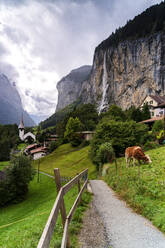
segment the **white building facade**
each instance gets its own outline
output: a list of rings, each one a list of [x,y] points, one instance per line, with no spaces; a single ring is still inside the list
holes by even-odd
[[[151,118],[156,117],[160,117],[164,115],[164,110],[161,108],[155,108],[157,109],[153,108],[156,107],[161,104],[165,102],[165,96],[153,95],[148,95],[144,100],[140,107],[141,108],[142,108],[144,104],[148,104],[150,110],[151,116]]]
[[[33,133],[29,132],[25,134],[24,131],[25,133],[25,127],[24,126],[23,119],[22,117],[20,124],[18,128],[19,130],[19,137],[22,141],[26,141],[27,138],[30,137],[35,141],[36,141],[36,137]]]

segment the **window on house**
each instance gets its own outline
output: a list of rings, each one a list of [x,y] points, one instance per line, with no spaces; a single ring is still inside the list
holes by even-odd
[[[159,114],[162,115],[163,115],[163,111],[160,111]]]
[[[153,104],[153,101],[150,101],[150,104]]]
[[[152,116],[154,116],[154,112],[151,112]]]

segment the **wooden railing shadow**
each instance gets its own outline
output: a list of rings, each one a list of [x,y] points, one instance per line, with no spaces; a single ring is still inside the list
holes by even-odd
[[[58,168],[57,167],[54,171],[55,178],[57,190],[58,194],[55,202],[48,219],[39,242],[37,248],[49,248],[50,243],[54,231],[60,209],[61,214],[63,227],[64,229],[62,241],[61,246],[61,248],[69,248],[70,246],[70,241],[68,231],[69,225],[72,219],[72,218],[77,206],[81,199],[81,196],[84,190],[87,186],[88,180],[88,169],[85,170],[76,176],[63,186],[61,184],[61,180],[60,173]],[[64,195],[76,184],[77,184],[79,193],[68,215],[66,215],[66,212],[64,200]],[[86,179],[83,185],[81,189],[80,179],[82,178]]]

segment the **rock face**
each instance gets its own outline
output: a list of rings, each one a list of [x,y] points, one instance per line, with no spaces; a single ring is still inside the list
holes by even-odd
[[[129,41],[125,41],[118,44],[117,47],[111,46],[103,49],[99,45],[95,51],[93,64],[90,79],[83,84],[82,98],[84,99],[84,102],[96,102],[98,107],[99,112],[106,110],[109,105],[114,103],[125,109],[132,105],[139,106],[148,94],[156,95],[154,94],[165,95],[165,33],[161,32],[145,38]]]
[[[80,97],[82,92],[84,80],[86,82],[89,77],[91,70],[91,66],[86,65],[79,68],[71,71],[68,75],[60,80],[57,85],[58,93],[58,103],[56,108],[56,112],[57,111],[61,109],[75,101]],[[87,82],[85,85],[85,90],[87,86]]]
[[[26,111],[24,111],[22,106],[21,99],[17,90],[15,86],[10,83],[8,79],[4,74],[0,74],[0,124],[19,124],[21,119],[22,113],[23,115],[23,117],[25,126],[34,126],[35,124]]]

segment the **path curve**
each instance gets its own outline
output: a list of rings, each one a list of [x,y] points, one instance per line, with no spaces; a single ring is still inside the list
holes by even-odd
[[[91,185],[94,196],[94,203],[100,216],[101,216],[106,229],[106,232],[108,236],[110,247],[115,248],[165,248],[165,236],[157,228],[152,225],[152,223],[143,217],[135,213],[131,209],[127,207],[125,202],[118,199],[115,195],[114,191],[110,189],[104,181],[100,180],[90,180]]]

